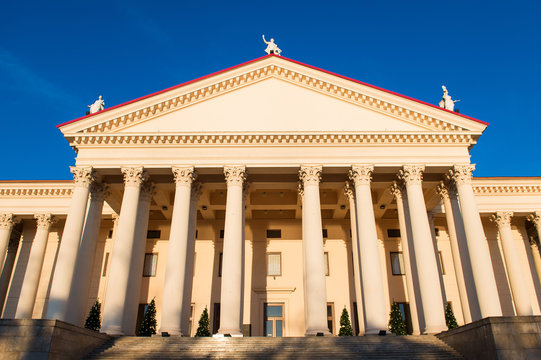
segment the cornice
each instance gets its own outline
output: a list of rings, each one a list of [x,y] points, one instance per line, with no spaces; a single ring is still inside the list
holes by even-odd
[[[278,133],[274,134],[167,134],[155,135],[133,134],[79,134],[70,139],[70,145],[74,147],[95,146],[116,146],[155,145],[168,146],[191,145],[248,145],[252,146],[263,145],[315,145],[319,144],[338,145],[385,144],[389,145],[398,144],[402,145],[407,144],[417,145],[421,144],[468,145],[474,145],[477,141],[471,133],[371,133],[339,134],[334,133],[296,134]]]
[[[80,133],[95,133],[114,132],[124,128],[206,100],[271,77],[283,80],[375,111],[416,124],[430,130],[437,131],[450,131],[454,132],[469,131],[462,127],[404,107],[359,92],[353,89],[316,78],[310,75],[275,64],[267,64],[258,68],[246,71],[215,83],[180,94],[171,97],[154,104],[141,107],[91,126],[80,131]],[[65,136],[74,136],[79,133],[72,133]]]
[[[484,194],[531,194],[533,193],[537,194],[541,193],[541,185],[479,185],[473,184],[473,190],[475,194],[483,195]]]
[[[14,187],[0,188],[0,197],[56,197],[60,196],[71,197],[73,192],[73,184],[69,187],[55,188],[29,187]]]

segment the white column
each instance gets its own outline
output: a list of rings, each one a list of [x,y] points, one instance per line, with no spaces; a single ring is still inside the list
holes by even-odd
[[[457,189],[462,217],[466,236],[466,240],[477,294],[479,301],[479,305],[482,318],[493,316],[502,316],[502,312],[488,245],[476,203],[471,182],[474,165],[455,165],[453,170],[450,173],[450,178],[455,182]]]
[[[138,308],[140,301],[140,294],[144,264],[144,259],[147,241],[147,236],[149,217],[150,203],[155,191],[155,185],[149,181],[145,181],[141,187],[136,219],[136,224],[135,233],[131,257],[126,301],[124,307],[123,332],[127,335],[134,335],[136,330],[136,324]]]
[[[491,216],[490,220],[497,224],[500,235],[507,271],[517,315],[522,316],[533,315],[533,312],[528,289],[524,280],[524,276],[520,260],[511,228],[511,219],[514,213],[510,211],[500,211]]]
[[[412,235],[419,280],[419,286],[425,322],[425,326],[424,333],[436,333],[447,329],[445,322],[444,307],[438,268],[433,241],[425,205],[422,187],[422,174],[424,170],[424,165],[405,165],[403,171],[400,172],[400,177],[404,180],[408,197],[408,205],[410,214]]]
[[[465,281],[458,238],[449,192],[447,188],[442,181],[436,190],[442,200],[444,206],[448,232],[449,236],[454,267],[461,305],[462,310],[465,323],[470,323],[472,320]]]
[[[185,276],[186,280],[184,284],[182,316],[181,331],[186,336],[191,336],[191,330],[189,327],[189,319],[191,315],[191,306],[193,283],[194,270],[195,252],[195,243],[197,219],[197,204],[202,192],[200,183],[196,181],[192,184],[189,218],[188,243]],[[196,324],[196,320],[194,317],[192,326]]]
[[[196,176],[193,166],[189,167],[173,167],[172,169],[176,185],[174,205],[172,217],[165,277],[162,305],[162,311],[161,332],[167,332],[173,335],[185,335],[189,336],[191,334],[183,334],[181,330],[181,325],[186,319],[182,318],[185,299],[183,295],[185,287],[187,268],[188,246],[189,240],[190,197],[192,184]]]
[[[75,269],[82,233],[88,200],[90,184],[94,181],[94,175],[92,167],[71,167],[71,171],[74,176],[74,188],[70,206],[58,252],[47,308],[47,318],[52,319],[67,320],[67,312],[70,293],[74,277]]]
[[[355,186],[357,218],[357,232],[359,244],[360,262],[360,268],[363,291],[365,318],[365,334],[377,334],[382,330],[387,330],[386,312],[382,273],[375,220],[370,186],[373,169],[373,165],[353,165],[349,175],[350,179],[354,182]]]
[[[4,263],[4,259],[5,259],[13,225],[18,221],[11,213],[2,213],[0,216],[0,269]]]
[[[5,259],[0,277],[0,317],[2,315],[6,298],[7,293],[12,274],[19,245],[20,239],[20,235],[19,231],[15,230],[18,234],[13,234],[13,230],[9,242],[7,251]]]
[[[54,221],[54,217],[50,214],[36,214],[35,217],[37,220],[37,228],[35,236],[33,240],[27,265],[16,311],[15,318],[20,319],[31,319],[32,315],[39,283],[46,249],[50,226]]]
[[[123,168],[124,181],[125,187],[122,201],[120,217],[114,243],[106,295],[106,300],[104,307],[102,330],[103,332],[114,335],[125,335],[122,329],[125,305],[128,294],[128,286],[133,248],[134,247],[137,216],[138,207],[141,185],[147,176],[142,167],[135,168]]]
[[[414,283],[413,269],[411,261],[411,256],[410,252],[411,240],[408,229],[409,225],[406,220],[404,197],[406,197],[405,190],[403,187],[394,182],[391,188],[391,192],[396,199],[401,240],[404,263],[406,272],[405,276],[406,278],[406,284],[412,322],[412,335],[420,335],[420,330],[418,308]]]
[[[218,336],[222,336],[227,334],[238,337],[242,337],[241,325],[242,319],[242,286],[243,268],[242,264],[244,244],[243,231],[242,227],[243,223],[244,206],[243,201],[243,186],[246,176],[246,171],[244,166],[227,166],[223,168],[227,185],[227,191],[223,251],[221,295],[220,328],[218,331]]]
[[[350,211],[351,235],[353,258],[354,280],[355,291],[357,307],[357,313],[359,328],[358,336],[362,336],[365,332],[364,321],[364,311],[362,293],[361,278],[360,263],[359,242],[357,234],[357,224],[356,220],[357,214],[355,200],[354,188],[349,181],[346,181],[344,191],[348,198]]]
[[[301,166],[299,173],[299,177],[303,184],[304,201],[303,199],[303,230],[305,281],[305,311],[306,315],[305,324],[306,329],[305,336],[313,336],[319,333],[330,334],[327,323],[327,311],[326,282],[321,213],[319,187],[320,177],[321,179],[322,166]]]
[[[73,282],[70,294],[66,321],[79,326],[84,326],[84,321],[86,317],[87,307],[92,277],[92,273],[96,248],[101,222],[104,199],[108,194],[106,185],[102,183],[93,183],[90,188],[90,204],[88,208],[81,242],[77,260],[74,278],[77,280]]]
[[[529,241],[536,270],[538,277],[541,284],[541,255],[539,251],[539,247],[537,243],[536,243],[534,239],[530,239]],[[537,212],[528,216],[528,220],[534,223],[538,233],[538,240],[541,240],[541,212]]]

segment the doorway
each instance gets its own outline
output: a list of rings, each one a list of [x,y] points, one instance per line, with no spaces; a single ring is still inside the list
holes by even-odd
[[[284,304],[264,303],[264,331],[266,337],[283,337],[284,321]]]

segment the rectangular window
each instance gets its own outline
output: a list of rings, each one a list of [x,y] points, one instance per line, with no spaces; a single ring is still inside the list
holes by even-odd
[[[224,229],[220,230],[220,234],[219,235],[220,239],[223,239],[224,237],[224,230],[222,230]]]
[[[413,331],[412,327],[412,323],[410,309],[409,304],[404,302],[399,302],[401,303],[397,303],[401,312],[402,317],[406,325],[406,330],[407,334],[411,335]]]
[[[160,239],[161,235],[161,231],[159,230],[148,230],[147,233],[147,239]]]
[[[103,266],[102,276],[106,276],[107,274],[108,263],[109,257],[110,252],[108,252],[105,254]]]
[[[192,303],[190,307],[190,313],[189,324],[188,326],[189,332],[188,336],[193,336],[193,332],[192,328],[194,313],[194,303]]]
[[[197,240],[198,238],[198,231],[196,228],[195,237]]]
[[[328,327],[331,334],[333,334],[334,324],[334,303],[327,303],[327,317]]]
[[[324,253],[325,269],[325,275],[328,276],[329,276],[329,259],[328,252],[326,252]]]
[[[281,276],[281,253],[270,253],[268,254],[267,255],[267,276]]]
[[[109,239],[112,238],[113,234],[113,230],[109,230],[108,237]]]
[[[213,331],[212,334],[216,334],[218,331],[220,327],[220,310],[221,308],[220,303],[214,303],[213,310],[213,316],[212,314],[213,323],[212,327]]]
[[[439,235],[439,228],[435,227],[434,229],[435,233],[435,236],[438,237]]]
[[[328,238],[328,230],[326,229],[322,229],[322,232],[323,238]]]
[[[401,237],[400,230],[398,229],[389,229],[388,228],[387,233],[388,238],[397,238]]]
[[[281,229],[267,229],[266,232],[266,237],[269,238],[281,238]]]
[[[145,255],[144,263],[143,276],[146,277],[152,277],[156,276],[157,262],[158,258],[158,254],[154,253],[148,253],[146,254]]]
[[[445,269],[443,259],[442,252],[440,251],[438,251],[438,257],[440,269],[442,275],[445,275]]]
[[[218,277],[221,277],[222,275],[222,269],[223,257],[223,253],[220,253],[219,256],[219,260],[218,273]]]
[[[404,275],[405,273],[404,268],[403,253],[401,252],[392,252],[390,253],[391,259],[392,275]]]

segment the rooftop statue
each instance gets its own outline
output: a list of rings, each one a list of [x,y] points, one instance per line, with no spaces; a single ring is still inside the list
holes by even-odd
[[[90,114],[92,114],[102,110],[104,110],[105,103],[100,94],[98,101],[97,99],[92,105],[88,105],[88,106],[90,109]]]
[[[455,103],[461,100],[452,100],[451,96],[449,95],[447,90],[445,86],[443,85],[442,84],[443,94],[442,99],[439,103],[439,106],[447,110],[454,111],[454,103]]]
[[[278,48],[277,44],[274,43],[274,39],[272,37],[268,43],[265,39],[265,37],[263,34],[262,38],[266,45],[267,43],[267,47],[264,51],[268,54],[274,54],[280,56],[281,54],[281,49]]]

